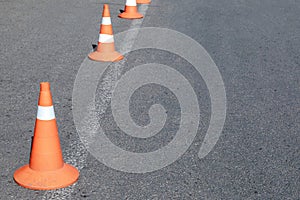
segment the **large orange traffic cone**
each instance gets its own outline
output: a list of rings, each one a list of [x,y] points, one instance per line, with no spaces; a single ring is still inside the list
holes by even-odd
[[[20,185],[26,188],[37,190],[46,190],[62,188],[70,185],[77,181],[79,174],[78,170],[72,166],[64,163],[62,155],[54,111],[50,89],[50,85],[47,81],[40,83],[40,93],[38,105],[37,119],[36,120],[29,165],[24,166],[15,171],[14,176],[14,180]]]
[[[96,51],[92,52],[88,56],[91,60],[98,61],[110,62],[122,60],[123,59],[123,55],[122,55],[116,51],[115,50],[113,32],[110,15],[109,7],[106,3],[103,8],[102,21],[100,28],[100,31],[98,45]]]
[[[120,18],[132,19],[136,19],[143,18],[143,15],[139,13],[137,9],[137,5],[136,0],[126,0],[126,4],[125,7],[124,12],[123,12],[117,16],[121,17]]]
[[[151,0],[136,0],[136,3],[139,4],[150,4],[151,2]]]

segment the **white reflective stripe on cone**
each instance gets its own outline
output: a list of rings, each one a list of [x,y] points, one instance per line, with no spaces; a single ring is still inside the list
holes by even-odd
[[[126,6],[137,6],[136,1],[137,0],[127,0],[126,2]]]
[[[102,43],[113,43],[114,41],[113,35],[105,34],[99,34],[99,42]]]
[[[53,106],[38,106],[37,117],[37,119],[42,120],[50,120],[55,119],[55,115]]]
[[[102,25],[111,25],[111,18],[109,17],[102,17]]]

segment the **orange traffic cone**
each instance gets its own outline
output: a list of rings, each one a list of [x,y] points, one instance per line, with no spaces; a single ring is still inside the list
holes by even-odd
[[[40,83],[40,93],[38,105],[37,119],[36,120],[29,165],[24,166],[15,171],[14,176],[14,180],[20,185],[26,188],[37,190],[45,190],[56,189],[66,187],[76,182],[79,176],[78,170],[72,166],[64,163],[62,155],[54,111],[50,89],[50,85],[47,81]]]
[[[151,0],[136,0],[136,3],[139,4],[150,4],[151,2]]]
[[[115,50],[113,32],[110,15],[109,7],[106,3],[103,8],[102,21],[100,28],[100,31],[98,45],[96,51],[92,52],[88,56],[91,60],[98,61],[110,62],[122,60],[123,59],[123,55],[122,55],[116,51]]]
[[[139,13],[137,9],[137,5],[136,0],[126,0],[126,3],[124,12],[118,15],[121,18],[132,19],[136,19],[143,18],[143,15]]]

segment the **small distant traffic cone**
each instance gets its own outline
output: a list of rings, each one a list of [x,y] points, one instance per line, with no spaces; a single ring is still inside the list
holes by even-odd
[[[121,17],[120,18],[132,19],[136,19],[143,18],[143,15],[138,12],[136,0],[126,0],[126,4],[125,7],[124,12],[123,12],[117,16]]]
[[[136,3],[139,4],[150,4],[151,2],[151,0],[136,0]]]
[[[29,164],[22,167],[15,171],[14,176],[14,180],[20,185],[26,188],[37,190],[48,190],[66,187],[76,182],[79,176],[78,170],[72,166],[64,163],[62,155],[54,111],[50,89],[50,85],[47,81],[40,83],[40,93],[38,105],[37,119],[36,120],[33,140],[32,144]]]
[[[98,45],[96,51],[92,52],[87,56],[92,60],[96,61],[111,62],[118,61],[123,59],[123,55],[122,55],[116,51],[115,52],[114,39],[113,32],[110,15],[109,7],[106,3],[103,7],[102,22],[100,27],[100,31]]]

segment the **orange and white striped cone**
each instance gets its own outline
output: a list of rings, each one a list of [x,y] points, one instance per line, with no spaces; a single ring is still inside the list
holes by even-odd
[[[103,7],[102,22],[100,28],[99,38],[98,45],[96,51],[92,52],[87,56],[92,60],[96,61],[111,62],[118,61],[123,59],[123,55],[122,55],[118,52],[115,49],[113,32],[110,15],[109,7],[106,3]]]
[[[151,0],[136,0],[136,3],[139,4],[150,4],[151,2]]]
[[[50,89],[50,85],[47,81],[40,83],[40,93],[38,105],[37,117],[35,125],[34,135],[31,150],[29,166],[28,164],[15,171],[14,176],[14,180],[20,185],[28,189],[41,190],[48,190],[66,187],[76,182],[79,176],[78,170],[72,166],[64,163],[61,150],[57,127],[54,111]]]
[[[125,7],[124,12],[123,12],[117,16],[121,17],[119,18],[132,19],[136,19],[143,18],[143,15],[138,12],[136,0],[126,0],[126,4]]]

